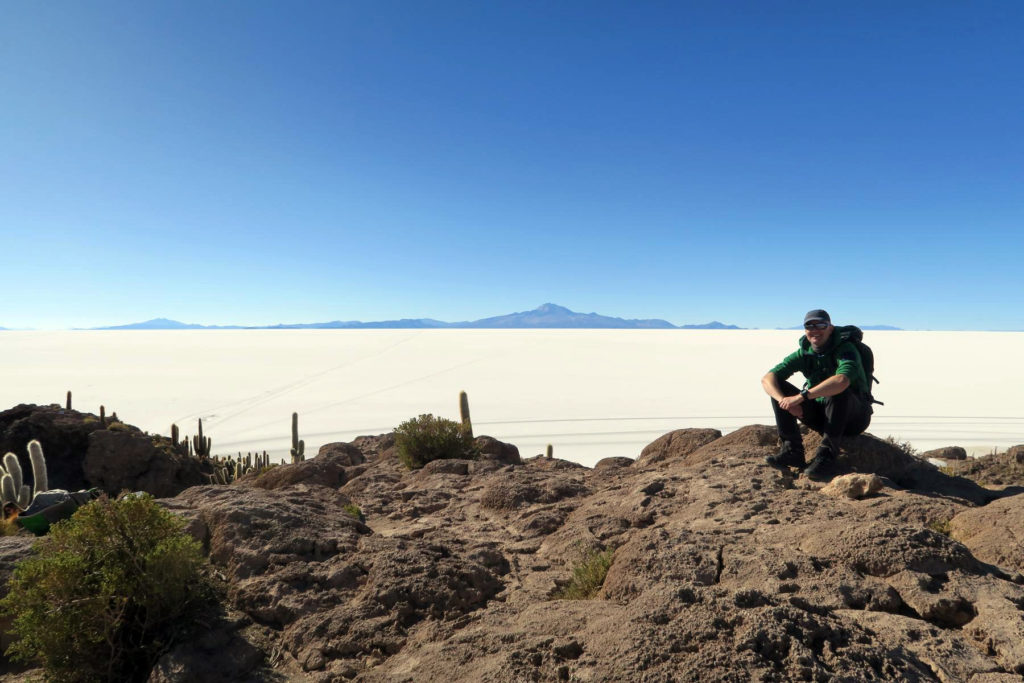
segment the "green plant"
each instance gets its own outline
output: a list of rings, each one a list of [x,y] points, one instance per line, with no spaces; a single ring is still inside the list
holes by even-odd
[[[357,504],[350,503],[345,505],[342,509],[345,513],[354,518],[358,520],[362,518],[362,514],[361,510]]]
[[[580,563],[574,567],[571,581],[554,596],[557,599],[581,600],[593,598],[600,589],[613,562],[614,550],[610,548],[603,551],[594,548],[585,553]]]
[[[935,532],[940,533],[946,536],[950,536],[951,532],[951,522],[950,518],[945,520],[935,520],[928,524],[928,528]]]
[[[461,423],[427,414],[402,422],[395,430],[395,440],[396,450],[400,461],[410,469],[419,469],[432,460],[457,458],[474,459],[478,456],[470,432]]]
[[[20,661],[38,661],[44,668],[48,681],[144,681],[157,658],[189,627],[194,611],[205,602],[209,593],[201,574],[203,559],[199,543],[182,531],[183,521],[158,505],[148,494],[128,494],[114,502],[104,497],[79,508],[71,519],[55,524],[48,535],[36,543],[33,555],[18,563],[12,576],[8,595],[0,603],[0,609],[13,617],[13,632],[18,637],[6,653]]]

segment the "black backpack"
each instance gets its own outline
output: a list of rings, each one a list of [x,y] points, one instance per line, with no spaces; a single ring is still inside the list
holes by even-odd
[[[885,404],[873,398],[871,390],[872,383],[881,383],[873,374],[874,368],[874,356],[870,347],[863,342],[863,332],[859,327],[852,325],[835,327],[834,334],[837,334],[839,342],[846,341],[852,342],[857,349],[860,355],[865,375],[868,381],[868,386],[867,397],[871,403],[875,403],[881,405]]]

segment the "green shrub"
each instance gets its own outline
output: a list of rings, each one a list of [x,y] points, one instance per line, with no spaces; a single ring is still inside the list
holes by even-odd
[[[12,632],[19,638],[8,648],[8,654],[19,661],[41,663],[49,681],[144,681],[156,660],[191,623],[191,618],[209,594],[200,572],[204,560],[198,543],[182,531],[183,521],[158,505],[150,496],[130,494],[114,502],[104,497],[78,509],[71,519],[54,525],[49,534],[36,543],[33,555],[17,564],[10,582],[10,592],[0,603],[0,610],[14,617]]]
[[[362,515],[361,508],[360,510],[359,506],[353,503],[349,503],[342,508],[344,513],[357,520],[361,519]]]
[[[411,469],[419,469],[432,460],[458,458],[475,459],[477,455],[470,431],[460,424],[454,421],[426,414],[402,423],[395,429],[395,443],[398,456],[401,462]]]
[[[614,550],[610,548],[603,551],[593,549],[586,553],[581,562],[573,569],[573,576],[570,583],[553,596],[557,599],[564,599],[575,600],[590,599],[595,596],[602,586],[613,560]]]

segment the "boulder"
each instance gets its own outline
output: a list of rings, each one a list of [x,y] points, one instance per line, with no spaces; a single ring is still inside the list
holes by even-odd
[[[681,460],[703,446],[720,438],[722,434],[718,429],[686,428],[672,431],[660,437],[643,448],[635,463],[637,467],[663,466],[670,462]]]
[[[356,466],[364,462],[365,457],[362,451],[354,445],[346,443],[332,443],[321,447],[316,457],[296,463],[288,463],[276,466],[258,474],[254,473],[246,475],[239,480],[240,485],[272,490],[279,489],[299,484],[323,486],[337,488],[345,484],[347,480],[346,468]]]
[[[518,448],[515,445],[503,442],[489,436],[479,436],[474,439],[474,445],[480,454],[480,459],[492,461],[507,465],[518,465],[522,463]]]
[[[841,475],[835,478],[828,484],[821,489],[821,493],[835,497],[853,499],[859,499],[876,493],[882,489],[884,485],[881,478],[873,474],[855,474]]]
[[[625,467],[629,467],[633,465],[635,461],[631,458],[625,457],[608,457],[600,460],[595,464],[594,469],[598,471],[603,470],[613,470]]]
[[[209,483],[209,478],[200,468],[199,459],[182,454],[172,447],[169,439],[149,436],[132,428],[123,430],[96,430],[90,433],[88,439],[89,444],[82,466],[87,485],[100,488],[110,495],[115,495],[124,490],[135,491],[145,491],[156,497],[168,497],[176,495],[188,487]]]
[[[367,459],[366,453],[353,443],[337,442],[322,445],[318,452],[318,457],[322,456],[331,460],[342,466],[352,466],[364,463]]]
[[[968,457],[966,451],[963,447],[955,446],[948,446],[927,451],[921,454],[920,458],[928,459],[930,458],[946,460],[964,460]]]

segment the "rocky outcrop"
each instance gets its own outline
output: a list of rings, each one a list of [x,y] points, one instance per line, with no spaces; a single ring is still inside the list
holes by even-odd
[[[229,486],[197,486],[162,502],[184,516],[224,583],[222,626],[168,654],[152,675],[160,683],[202,679],[198,663],[221,647],[242,680],[334,681],[795,680],[1000,681],[1024,674],[1024,580],[1017,533],[1023,522],[1015,489],[994,490],[943,473],[918,457],[868,435],[849,441],[840,464],[846,476],[826,486],[765,465],[763,457],[777,448],[774,429],[754,424],[717,439],[685,430],[646,449],[647,460],[609,459],[593,469],[547,458],[435,461],[413,472],[400,465],[387,434],[330,446],[307,462],[277,467]],[[557,599],[597,551],[613,551],[607,576],[592,600]]]
[[[97,416],[64,409],[58,406],[41,406],[22,404],[0,413],[0,453],[13,452],[18,456],[24,472],[32,472],[27,451],[28,442],[35,439],[40,441],[47,461],[49,487],[71,490],[79,490],[88,486],[83,470],[83,463],[89,444],[89,436],[93,431],[105,429]]]
[[[211,560],[229,577],[231,606],[278,635],[278,646],[301,680],[415,681],[420,680],[730,680],[733,675],[762,680],[971,680],[975,676],[1018,675],[1024,668],[1021,638],[1024,587],[1012,581],[1017,560],[958,542],[958,524],[999,504],[1010,507],[1011,495],[979,508],[988,498],[947,495],[960,485],[923,461],[871,438],[845,455],[850,468],[859,451],[886,468],[886,477],[855,473],[832,484],[833,498],[822,486],[766,466],[762,457],[776,448],[772,429],[754,425],[699,445],[678,445],[677,451],[646,463],[611,459],[592,470],[542,457],[511,466],[478,461],[437,461],[413,473],[403,469],[384,440],[377,451],[356,447],[367,462],[315,465],[341,473],[325,486],[308,478],[266,491],[257,481],[188,490],[168,503],[194,518],[193,530],[208,544]],[[592,548],[614,548],[612,565],[596,599],[577,601],[554,599]],[[343,505],[358,505],[367,522],[344,517]],[[647,452],[664,454],[673,437]]]
[[[55,406],[20,405],[0,413],[0,449],[0,453],[9,451],[18,454],[24,472],[32,473],[26,450],[29,440],[39,439],[46,459],[49,488],[75,491],[96,486],[113,496],[123,490],[145,491],[159,497],[175,495],[190,486],[207,483],[209,479],[203,472],[198,460],[182,455],[173,448],[168,438],[144,433],[134,426],[107,418],[105,425],[97,416]]]
[[[89,443],[82,466],[86,484],[97,487],[113,496],[124,490],[147,492],[157,497],[173,496],[189,487],[209,483],[209,478],[201,469],[197,459],[180,453],[171,446],[169,439],[154,438],[135,429],[126,427],[118,430],[96,430],[89,434]]]
[[[687,428],[673,431],[662,436],[644,448],[637,459],[636,463],[638,467],[645,467],[656,466],[660,463],[666,464],[680,460],[703,446],[720,438],[723,434],[717,429]]]

